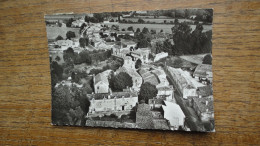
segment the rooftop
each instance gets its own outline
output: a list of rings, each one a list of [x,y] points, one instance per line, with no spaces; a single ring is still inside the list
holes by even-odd
[[[94,98],[96,100],[100,99],[104,99],[105,97],[107,100],[110,95],[110,99],[114,99],[116,96],[116,98],[120,98],[125,97],[123,98],[128,98],[132,96],[132,97],[136,97],[138,96],[137,93],[133,92],[113,92],[112,94],[106,93],[89,94],[86,96],[88,96],[90,100]]]
[[[212,65],[205,64],[201,64],[197,66],[194,72],[194,76],[202,77],[206,77],[207,76],[206,72],[212,72]]]
[[[211,85],[206,85],[208,86],[198,87],[197,91],[198,95],[204,96],[208,96],[213,95],[213,90]]]

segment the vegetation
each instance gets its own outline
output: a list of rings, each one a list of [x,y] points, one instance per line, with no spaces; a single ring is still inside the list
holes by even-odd
[[[140,93],[138,97],[139,101],[141,102],[143,101],[148,104],[149,99],[153,99],[157,95],[158,91],[155,85],[154,85],[149,82],[146,82],[141,85]]]
[[[59,40],[63,40],[63,37],[59,35],[60,36],[57,36],[55,40],[58,41]]]
[[[67,39],[75,38],[76,37],[75,32],[70,31],[69,30],[66,34]]]
[[[128,88],[126,87],[131,87],[133,86],[132,77],[128,74],[125,72],[120,72],[120,73],[112,77],[110,81],[110,86],[113,92],[114,91],[124,91],[122,90]]]
[[[89,45],[89,40],[86,36],[86,38],[80,38],[79,41],[80,47],[84,48]]]
[[[212,59],[211,55],[207,54],[209,55],[207,55],[203,58],[203,62],[201,63],[206,64],[207,64],[211,65],[212,63]]]

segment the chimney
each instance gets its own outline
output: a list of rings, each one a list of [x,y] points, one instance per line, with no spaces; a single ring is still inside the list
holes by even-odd
[[[206,99],[206,105],[208,105],[208,101]]]

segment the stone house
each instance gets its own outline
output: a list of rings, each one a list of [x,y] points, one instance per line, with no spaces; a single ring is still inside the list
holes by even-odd
[[[204,84],[207,84],[208,82],[212,82],[212,65],[205,64],[202,64],[198,65],[195,69],[194,74],[193,72],[193,77],[194,77]]]
[[[108,93],[109,91],[109,83],[108,79],[109,75],[112,71],[113,70],[109,70],[105,71],[96,75],[96,77],[95,75],[93,79],[94,85],[94,89],[95,93]]]
[[[129,111],[133,109],[133,107],[135,107],[138,101],[138,98],[137,93],[133,92],[112,92],[114,93],[106,94],[89,94],[88,97],[90,99],[91,105],[90,103],[89,114],[107,113],[112,112],[112,113],[125,111]]]

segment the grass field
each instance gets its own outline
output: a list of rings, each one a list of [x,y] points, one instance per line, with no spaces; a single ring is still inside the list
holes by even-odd
[[[63,37],[65,40],[66,36],[66,33],[69,31],[75,32],[76,38],[79,38],[80,34],[79,36],[79,28],[75,28],[61,27],[46,27],[47,34],[47,38],[50,39],[54,39],[59,35]]]

